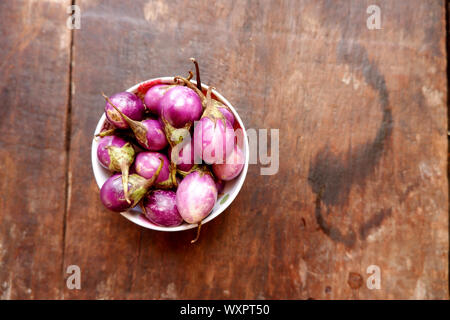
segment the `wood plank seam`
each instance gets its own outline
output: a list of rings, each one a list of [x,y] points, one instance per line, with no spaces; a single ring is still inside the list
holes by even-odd
[[[66,154],[65,173],[65,193],[64,214],[63,219],[62,242],[61,273],[62,278],[61,281],[61,288],[60,292],[62,300],[64,298],[65,272],[64,268],[65,266],[65,249],[66,237],[67,219],[67,215],[70,197],[71,188],[70,169],[70,155],[71,137],[72,119],[71,115],[72,111],[72,82],[73,60],[74,34],[74,29],[71,29],[70,34],[69,56],[69,60],[68,85],[67,104],[66,115],[65,150]],[[77,1],[72,0],[70,5],[75,5]]]

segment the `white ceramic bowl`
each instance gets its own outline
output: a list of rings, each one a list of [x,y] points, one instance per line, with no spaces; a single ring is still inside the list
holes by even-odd
[[[212,93],[224,104],[229,107],[243,133],[243,144],[242,149],[245,156],[245,164],[240,175],[231,181],[226,182],[225,186],[210,214],[202,221],[203,224],[212,220],[220,214],[233,202],[240,190],[245,180],[248,168],[249,156],[249,150],[247,134],[243,123],[234,107],[217,91],[213,89]],[[155,230],[164,231],[181,231],[196,228],[197,224],[189,224],[185,223],[176,227],[164,227],[153,224],[143,216],[140,206],[136,207],[121,213],[127,219],[143,227]],[[100,138],[94,138],[92,142],[91,158],[94,175],[99,189],[103,184],[112,174],[106,169],[102,167],[97,158],[97,151],[98,143]],[[165,84],[173,84],[173,77],[163,77],[144,81],[128,89],[128,92],[136,93],[139,86],[150,81],[159,81]],[[96,127],[94,135],[100,132],[106,121],[106,115],[103,113]],[[208,85],[202,84],[203,89],[207,89]]]

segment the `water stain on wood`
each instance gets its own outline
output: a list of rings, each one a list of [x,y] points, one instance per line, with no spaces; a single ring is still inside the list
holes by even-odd
[[[389,104],[389,94],[384,76],[379,70],[377,64],[369,59],[367,51],[363,46],[356,43],[341,40],[338,45],[337,52],[338,62],[348,65],[354,73],[360,73],[368,85],[378,93],[381,109],[383,116],[375,137],[372,141],[360,145],[341,154],[334,154],[328,146],[319,151],[310,165],[308,179],[313,191],[317,196],[315,214],[316,220],[323,232],[335,241],[342,242],[348,247],[352,247],[356,240],[356,235],[351,227],[345,234],[336,226],[327,223],[322,214],[321,203],[342,211],[348,203],[350,190],[355,183],[364,189],[367,177],[372,174],[388,145],[392,134],[393,120],[392,114]],[[365,239],[369,230],[380,225],[382,220],[377,218],[375,223],[369,222],[368,226],[360,226],[360,234]]]
[[[317,196],[316,200],[315,217],[320,229],[329,237],[334,241],[342,243],[348,247],[353,247],[356,241],[356,235],[353,229],[351,227],[344,235],[338,227],[331,224],[326,221],[321,212],[321,198],[322,190]]]
[[[362,224],[359,228],[359,234],[361,238],[361,239],[365,240],[372,229],[375,229],[379,227],[382,223],[384,219],[392,215],[392,208],[388,208],[390,209],[383,209],[374,214],[369,220]]]

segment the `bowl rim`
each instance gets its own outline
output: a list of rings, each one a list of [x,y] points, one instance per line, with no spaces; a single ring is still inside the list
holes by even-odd
[[[216,211],[213,210],[202,222],[203,225],[217,217],[227,209],[237,196],[241,189],[245,180],[247,174],[249,162],[249,149],[247,133],[244,124],[238,113],[231,103],[216,90],[212,88],[212,93],[224,104],[231,110],[243,133],[245,163],[242,171],[237,178],[236,184],[233,192],[228,193],[228,197],[224,202],[222,197],[222,200]],[[142,212],[133,208],[119,213],[132,222],[144,228],[160,231],[171,232],[182,231],[196,228],[198,224],[189,224],[185,222],[179,226],[173,227],[165,227],[154,224],[146,218],[141,218]],[[103,112],[96,126],[91,146],[91,162],[94,175],[99,190],[103,184],[100,169],[101,166],[97,158],[97,154],[98,138],[94,136],[100,132],[106,120],[106,114]],[[160,81],[154,85],[163,84],[174,84],[174,77],[158,77],[143,81],[134,85],[126,90],[127,92],[136,93],[139,86],[149,82]],[[202,82],[202,89],[206,90],[210,87]],[[192,83],[196,84],[196,80],[191,80]],[[217,205],[218,199],[215,206]]]

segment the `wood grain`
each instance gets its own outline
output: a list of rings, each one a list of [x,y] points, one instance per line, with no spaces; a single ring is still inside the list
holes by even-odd
[[[448,265],[447,90],[444,1],[426,0],[394,1],[339,0],[243,1],[123,1],[76,0],[82,11],[81,29],[73,31],[72,84],[68,84],[70,38],[67,29],[56,27],[64,23],[65,2],[27,1],[12,6],[0,3],[1,10],[0,95],[8,108],[0,107],[0,167],[5,178],[0,185],[0,293],[3,298],[130,299],[448,299]],[[280,129],[280,169],[275,176],[261,176],[259,165],[251,165],[242,191],[226,212],[204,226],[199,242],[191,246],[193,231],[165,233],[143,229],[102,207],[90,160],[92,134],[105,105],[100,93],[114,94],[148,78],[184,74],[193,67],[188,59],[193,56],[199,61],[204,82],[215,86],[236,107],[247,128]],[[65,270],[70,264],[81,267],[81,291],[65,288]],[[381,30],[366,29],[366,8],[375,1],[381,10]],[[381,289],[372,291],[366,286],[368,266],[377,265],[381,271]],[[65,153],[65,124],[68,88],[71,87],[70,149]],[[66,158],[68,162],[67,199],[64,191]],[[9,33],[4,26],[24,24]],[[30,14],[39,9],[42,15]]]
[[[72,193],[68,215],[65,265],[76,262],[84,272],[83,289],[77,292],[66,290],[65,296],[72,298],[184,298],[313,299],[448,298],[448,204],[446,166],[446,97],[445,8],[440,1],[414,1],[410,2],[378,1],[382,11],[382,29],[372,31],[365,28],[367,1],[286,1],[281,4],[269,1],[237,2],[220,1],[213,6],[205,1],[135,1],[131,6],[115,2],[78,1],[83,9],[83,30],[75,34],[73,116],[71,159]],[[168,234],[140,229],[119,216],[102,209],[89,162],[91,132],[102,112],[101,89],[111,93],[122,90],[144,79],[165,75],[185,74],[190,67],[188,59],[194,55],[201,64],[203,81],[216,86],[235,105],[248,128],[280,128],[280,170],[276,176],[261,176],[259,166],[252,166],[241,193],[226,213],[205,226],[201,242],[190,246],[191,232]],[[365,284],[369,265],[378,265],[382,273],[381,290],[369,290]]]
[[[28,1],[0,1],[0,8],[0,145],[0,171],[2,178],[0,184],[0,299],[52,299],[60,297],[64,283],[62,270],[66,169],[66,121],[69,83],[70,47],[70,30],[66,29],[65,10],[71,1]]]

